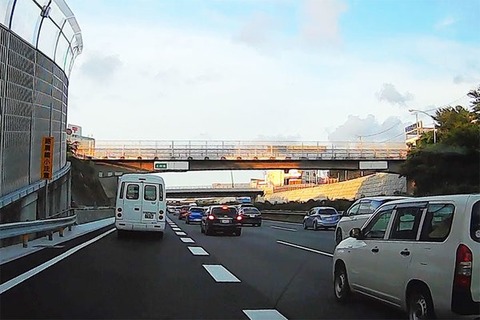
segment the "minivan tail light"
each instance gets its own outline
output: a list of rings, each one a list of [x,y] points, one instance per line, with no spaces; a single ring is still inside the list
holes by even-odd
[[[456,263],[454,281],[454,286],[465,288],[470,288],[471,283],[472,269],[472,253],[470,249],[464,244],[460,244],[457,249],[456,256]]]

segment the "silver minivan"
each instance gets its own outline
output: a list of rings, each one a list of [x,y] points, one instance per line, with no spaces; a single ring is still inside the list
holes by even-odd
[[[404,199],[407,197],[397,196],[378,196],[374,197],[366,197],[359,199],[352,204],[342,216],[340,220],[337,224],[335,232],[335,241],[337,245],[344,239],[348,237],[350,230],[356,227],[360,228],[367,220],[379,206],[389,201],[396,200]]]

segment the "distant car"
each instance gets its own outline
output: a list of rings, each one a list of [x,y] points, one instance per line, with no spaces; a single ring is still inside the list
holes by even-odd
[[[390,201],[395,200],[405,199],[407,197],[395,196],[379,196],[375,197],[366,197],[359,199],[352,204],[342,216],[340,220],[337,224],[335,232],[335,241],[337,245],[344,239],[348,237],[350,230],[356,227],[359,228],[363,226],[363,225],[378,207],[385,203]]]
[[[341,216],[335,208],[331,207],[314,207],[308,211],[307,215],[303,218],[303,225],[304,229],[312,228],[314,230],[321,228],[326,229],[331,228],[335,228],[337,224],[341,217]]]
[[[219,205],[217,206],[212,206],[207,210],[206,214],[202,216],[201,223],[201,232],[207,235],[211,235],[217,231],[221,231],[227,233],[235,234],[237,236],[241,235],[241,225],[242,216],[238,214],[237,208],[234,206],[223,206]]]
[[[188,213],[188,209],[189,211],[190,206],[186,205],[188,206],[181,206],[180,209],[179,214],[178,216],[179,220],[183,220],[186,216]]]
[[[452,195],[412,198],[388,202],[379,207],[362,228],[355,228],[350,231],[351,236],[336,246],[333,256],[333,289],[336,300],[340,302],[346,302],[352,293],[358,293],[407,311],[408,319],[432,319],[436,318],[455,319],[461,318],[476,319],[480,316],[480,194],[469,195]]]
[[[189,224],[193,222],[198,222],[200,223],[205,210],[201,207],[190,207],[186,216],[185,215],[185,220],[186,224]]]
[[[250,206],[252,207],[249,206],[245,207],[241,207],[238,211],[241,216],[242,216],[242,220],[241,221],[242,225],[248,224],[252,224],[254,226],[261,226],[262,222],[262,218],[261,213],[256,207]]]

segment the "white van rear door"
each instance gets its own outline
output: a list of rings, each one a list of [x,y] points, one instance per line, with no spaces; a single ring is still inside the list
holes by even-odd
[[[142,183],[142,221],[149,223],[155,221],[156,215],[158,212],[158,208],[159,190],[158,185],[149,183]]]
[[[135,182],[126,182],[126,188],[125,195],[123,203],[123,216],[125,220],[130,221],[139,221],[140,219],[142,203],[141,198],[141,190],[142,184]]]

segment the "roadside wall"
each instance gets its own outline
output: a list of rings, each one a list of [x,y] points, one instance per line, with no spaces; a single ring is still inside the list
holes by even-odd
[[[357,199],[363,196],[389,195],[406,194],[407,190],[405,177],[401,177],[397,174],[383,173],[377,173],[375,174],[339,183],[322,185],[315,187],[275,193],[266,193],[264,200],[274,203],[281,203],[293,201],[304,202],[309,200],[336,199],[345,199],[352,200]]]

